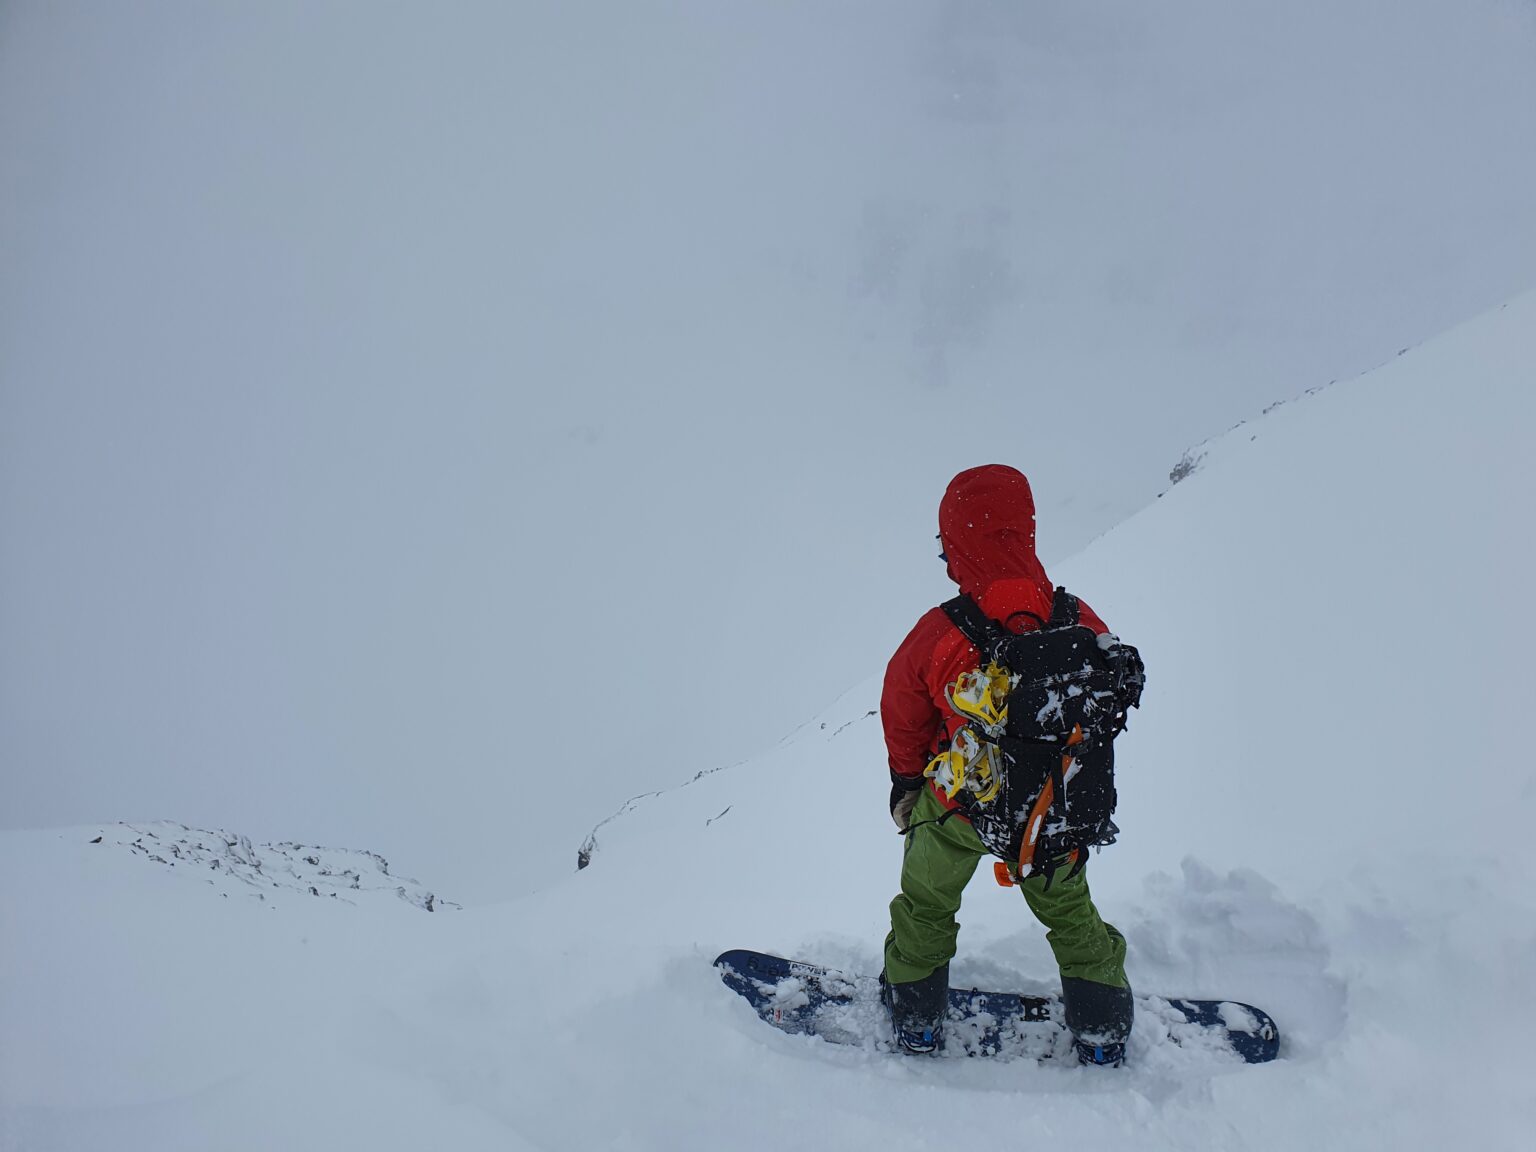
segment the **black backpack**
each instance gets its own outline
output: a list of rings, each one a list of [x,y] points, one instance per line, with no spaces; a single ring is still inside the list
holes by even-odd
[[[1117,836],[1113,740],[1126,726],[1128,709],[1139,706],[1146,675],[1137,649],[1108,634],[1101,637],[1080,623],[1079,600],[1059,586],[1055,591],[1051,614],[1038,630],[1015,634],[987,616],[971,597],[962,595],[941,606],[981,655],[980,685],[991,670],[993,691],[1004,696],[1007,714],[992,724],[956,701],[955,684],[950,687],[951,706],[968,721],[949,746],[960,744],[1002,768],[979,789],[974,783],[949,792],[989,850],[1018,869],[1017,876],[1044,873],[1048,887],[1063,858],[1073,855],[1071,878],[1085,866],[1089,848],[1113,843]],[[946,747],[930,766],[930,771],[944,759]]]

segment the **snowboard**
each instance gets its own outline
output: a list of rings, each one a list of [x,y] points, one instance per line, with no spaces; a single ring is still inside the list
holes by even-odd
[[[833,1043],[891,1050],[889,1014],[880,1001],[878,979],[748,950],[730,950],[715,959],[725,984],[746,999],[765,1022],[787,1033],[811,1035]],[[1060,997],[951,988],[941,1055],[1076,1061],[1071,1037],[1065,1025]],[[1265,1063],[1278,1056],[1279,1032],[1272,1018],[1260,1009],[1235,1001],[1166,998],[1137,994],[1132,1043],[1140,1039],[1237,1057],[1246,1063]]]

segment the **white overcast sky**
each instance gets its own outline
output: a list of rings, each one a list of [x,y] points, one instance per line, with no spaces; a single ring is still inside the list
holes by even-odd
[[[0,826],[166,818],[396,854],[450,897],[510,895],[570,866],[581,834],[630,795],[760,751],[880,665],[921,610],[947,594],[932,539],[942,485],[959,467],[1005,460],[1036,479],[1044,558],[1061,559],[1156,495],[1183,449],[1278,400],[1368,366],[1536,283],[1536,11],[1526,0],[1171,2],[392,4],[11,2],[0,8]],[[836,827],[811,797],[785,796],[785,811]],[[850,764],[882,804],[883,764]]]

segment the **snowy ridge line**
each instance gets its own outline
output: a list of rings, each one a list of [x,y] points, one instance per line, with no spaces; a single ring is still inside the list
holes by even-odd
[[[593,827],[578,849],[577,870],[583,870],[591,863],[598,847],[598,833],[602,828],[637,809],[642,801],[662,796],[686,787],[712,775],[751,763],[750,759],[700,770],[691,778],[674,787],[642,793],[628,799],[616,811]],[[853,725],[878,714],[878,709],[869,709],[853,719],[844,722],[828,735],[828,739],[834,738]],[[795,737],[818,722],[811,720],[799,725],[779,742],[780,747],[791,742]],[[829,723],[823,719],[816,731],[826,731]],[[706,826],[726,814],[722,812],[706,822]]]
[[[1266,417],[1276,410],[1289,404],[1301,401],[1342,383],[1350,383],[1367,377],[1399,358],[1420,347],[1428,341],[1420,341],[1401,348],[1390,358],[1351,376],[1331,379],[1324,384],[1314,385],[1293,396],[1273,401],[1262,408],[1257,416],[1240,420],[1224,431],[1200,441],[1185,450],[1168,476],[1172,484],[1177,484],[1197,470],[1217,443],[1241,429]],[[1507,302],[1498,309],[1499,312],[1508,307]]]
[[[327,898],[355,906],[391,897],[429,912],[447,908],[460,909],[462,905],[441,899],[412,878],[391,875],[388,861],[377,852],[330,848],[287,841],[256,845],[246,836],[222,830],[197,829],[170,820],[140,824],[118,823],[113,834],[104,833],[90,843],[110,843],[126,848],[136,856],[168,867],[194,871],[227,898],[232,893],[266,902],[272,897],[285,894]]]
[[[1224,431],[1209,437],[1185,449],[1179,460],[1169,473],[1170,484],[1176,485],[1199,469],[1213,448],[1221,441],[1248,426],[1262,420],[1276,410],[1322,392],[1340,383],[1336,377],[1325,384],[1312,386],[1294,396],[1274,401],[1264,407],[1258,415],[1240,420]],[[1349,378],[1345,382],[1359,379],[1380,368],[1391,361],[1383,361],[1381,365]],[[1399,358],[1411,349],[1405,347],[1395,354]],[[1166,489],[1158,494],[1159,498],[1166,493]],[[1107,532],[1099,535],[1095,540],[1102,538]]]
[[[737,761],[732,763],[701,770],[690,779],[672,788],[656,790],[636,795],[628,799],[613,813],[595,825],[585,838],[578,849],[577,870],[585,869],[591,862],[598,848],[597,834],[602,828],[639,807],[642,802],[691,785],[708,776],[742,765],[750,761]]]
[[[1262,420],[1278,409],[1290,404],[1299,402],[1341,384],[1347,385],[1365,379],[1393,362],[1422,347],[1431,340],[1421,340],[1400,348],[1390,357],[1355,374],[1331,379],[1324,384],[1314,385],[1292,396],[1273,401],[1262,408],[1258,415],[1240,420],[1224,431],[1206,438],[1186,448],[1169,474],[1171,484],[1176,485],[1199,469],[1213,448],[1220,442],[1243,428]],[[1506,301],[1483,315],[1506,311],[1511,302]],[[1474,317],[1458,325],[1453,325],[1448,332],[1462,328],[1480,318]],[[1093,539],[1098,540],[1109,533],[1106,531]],[[1166,494],[1167,488],[1157,496]]]

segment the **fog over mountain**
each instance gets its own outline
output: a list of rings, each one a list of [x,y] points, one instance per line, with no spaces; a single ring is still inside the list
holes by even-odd
[[[918,612],[948,591],[932,540],[942,485],[963,466],[1005,460],[1034,478],[1045,560],[1059,562],[1157,496],[1182,451],[1280,399],[1363,371],[1536,281],[1536,6],[1516,0],[1244,2],[698,3],[670,4],[12,3],[0,7],[0,755],[6,828],[162,819],[396,854],[466,903],[524,891],[571,867],[582,834],[629,797],[759,753],[879,667]],[[849,764],[880,804],[881,763]]]

